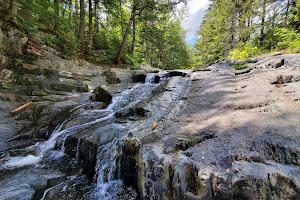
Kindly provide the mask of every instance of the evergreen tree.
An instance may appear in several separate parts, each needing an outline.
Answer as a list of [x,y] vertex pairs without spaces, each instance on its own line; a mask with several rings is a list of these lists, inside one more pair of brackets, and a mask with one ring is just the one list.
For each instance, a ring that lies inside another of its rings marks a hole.
[[[260,52],[267,51],[276,48],[278,43],[280,42],[280,38],[276,31],[281,28],[287,28],[292,27],[298,31],[299,29],[299,22],[297,4],[300,0],[239,0],[211,0],[211,3],[206,13],[198,32],[199,38],[195,46],[196,50],[194,54],[197,58],[197,64],[202,65],[213,62],[221,58],[225,58],[235,49],[234,54],[240,51],[240,58],[252,56]],[[290,9],[293,14],[289,15]],[[289,5],[293,5],[292,10]]]

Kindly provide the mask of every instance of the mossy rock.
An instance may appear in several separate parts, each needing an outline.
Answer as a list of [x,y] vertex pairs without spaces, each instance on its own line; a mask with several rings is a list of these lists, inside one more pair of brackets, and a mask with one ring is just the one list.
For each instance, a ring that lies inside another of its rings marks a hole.
[[105,103],[107,105],[109,105],[110,104],[112,100],[112,96],[107,91],[100,87],[99,87],[94,90],[95,96],[95,98],[91,98],[93,99],[91,100],[98,101]]

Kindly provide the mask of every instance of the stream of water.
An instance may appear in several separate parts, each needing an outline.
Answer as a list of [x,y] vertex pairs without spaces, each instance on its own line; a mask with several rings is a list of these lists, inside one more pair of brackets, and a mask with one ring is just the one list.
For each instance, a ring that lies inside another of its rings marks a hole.
[[[73,135],[89,130],[90,135],[97,134],[104,131],[117,127],[115,131],[118,134],[111,140],[99,146],[97,158],[95,181],[96,182],[94,191],[90,195],[92,199],[106,200],[111,199],[118,199],[120,194],[124,193],[125,188],[123,183],[120,179],[120,158],[122,155],[123,140],[124,136],[128,134],[130,130],[138,129],[143,126],[143,123],[137,125],[127,120],[123,125],[117,124],[113,125],[116,113],[128,110],[139,104],[142,105],[146,104],[145,108],[154,112],[152,117],[149,115],[145,123],[151,123],[163,114],[166,115],[169,109],[175,107],[171,103],[177,100],[185,87],[185,82],[178,84],[178,80],[174,79],[174,83],[168,83],[171,89],[179,86],[179,91],[165,93],[162,97],[154,95],[158,92],[154,92],[164,81],[159,84],[155,84],[160,74],[149,74],[146,78],[144,84],[138,84],[113,95],[112,103],[105,109],[99,109],[83,110],[80,114],[84,116],[94,117],[92,121],[62,130],[64,126],[68,121],[63,122],[56,127],[47,141],[39,142],[32,146],[27,147],[28,155],[9,157],[5,157],[6,161],[2,167],[5,168],[16,168],[28,165],[34,165],[38,166],[40,162],[48,156],[50,151],[58,158],[63,156],[65,151],[65,143],[67,138]],[[79,159],[79,145],[81,140],[79,136],[76,148],[76,159]],[[132,192],[132,196],[137,196],[136,192]],[[134,127],[129,127],[132,123]],[[140,102],[145,101],[145,103]],[[110,123],[105,123],[107,121]]]
[[[85,111],[90,115],[97,116],[95,120],[84,124],[75,126],[62,130],[63,127],[66,121],[58,125],[52,133],[48,140],[43,142],[39,142],[32,146],[25,148],[31,153],[25,156],[17,156],[5,157],[6,161],[2,166],[2,168],[15,168],[32,165],[38,165],[48,154],[49,151],[53,151],[56,157],[58,158],[64,155],[65,147],[64,143],[68,137],[94,125],[104,122],[115,117],[115,113],[132,107],[150,96],[152,92],[159,84],[152,84],[152,74],[145,84],[138,84],[132,87],[114,95],[111,104],[106,109],[90,110]],[[122,144],[122,140],[116,137],[113,141],[99,147],[97,158],[96,173],[96,186],[95,191],[93,194],[95,199],[115,199],[117,194],[122,193],[123,184],[119,177],[119,172],[115,171],[120,169],[120,162],[118,158],[121,154]],[[78,146],[76,156],[78,159]],[[128,133],[125,131],[124,135]]]

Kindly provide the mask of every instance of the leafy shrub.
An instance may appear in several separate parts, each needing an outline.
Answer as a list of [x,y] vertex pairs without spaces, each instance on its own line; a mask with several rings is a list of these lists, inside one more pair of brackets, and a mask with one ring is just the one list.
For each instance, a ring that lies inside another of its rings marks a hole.
[[122,59],[125,64],[133,65],[135,68],[138,64],[138,63],[136,59],[131,55],[127,53],[124,53]]
[[98,50],[97,53],[97,62],[103,63],[104,62],[108,62],[107,54],[105,50]]
[[231,57],[235,59],[244,60],[248,58],[253,57],[259,54],[260,51],[258,47],[251,44],[252,43],[246,42],[248,43],[240,43],[238,47],[239,48],[237,48],[233,50],[229,53],[231,55],[228,57]]
[[71,32],[67,32],[69,33],[62,34],[58,34],[58,36],[54,42],[56,46],[60,49],[61,53],[61,56],[66,59],[73,55],[77,55],[80,50],[80,44],[76,36],[76,35]]
[[276,29],[276,31],[275,35],[279,36],[281,39],[281,41],[277,44],[277,48],[282,49],[287,49],[289,53],[300,53],[300,34],[298,33],[294,30],[290,30],[285,28],[280,28],[282,29]]

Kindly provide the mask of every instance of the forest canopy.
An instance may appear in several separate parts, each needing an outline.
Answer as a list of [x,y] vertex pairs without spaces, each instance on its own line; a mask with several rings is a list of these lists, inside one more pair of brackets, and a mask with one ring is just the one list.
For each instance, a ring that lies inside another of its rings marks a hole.
[[238,59],[245,59],[267,52],[285,49],[289,53],[300,53],[300,0],[214,0],[210,0],[210,4],[197,34],[199,38],[195,47],[194,55],[196,60],[197,65],[201,66],[229,56]]
[[[60,51],[63,58],[70,59],[75,56],[93,62],[100,63],[123,64],[136,67],[138,63],[148,64],[165,69],[183,68],[187,68],[191,67],[191,52],[188,46],[185,42],[185,32],[181,27],[177,9],[178,5],[186,3],[186,0],[12,0],[8,1],[0,0],[1,7],[7,11],[7,16],[32,40],[38,43],[47,45]],[[11,16],[9,9],[16,9],[15,16]]]
[[147,64],[164,69],[192,68],[198,68],[221,59],[230,57],[243,60],[268,52],[282,50],[288,53],[300,53],[300,0],[211,0],[202,22],[197,33],[197,43],[193,46],[189,46],[185,41],[186,31],[182,27],[184,13],[179,8],[186,9],[186,5],[190,0],[8,0],[0,0],[1,21],[9,21],[14,24],[34,43],[41,45],[46,45],[58,50],[63,58],[67,59],[80,58],[96,63],[116,64],[136,69],[139,64]]

